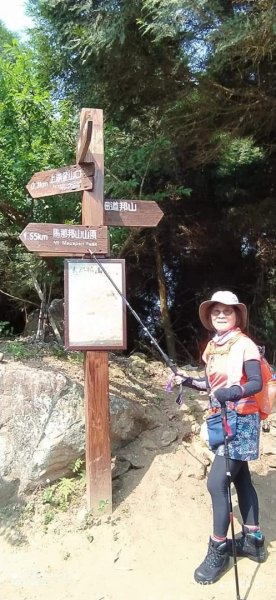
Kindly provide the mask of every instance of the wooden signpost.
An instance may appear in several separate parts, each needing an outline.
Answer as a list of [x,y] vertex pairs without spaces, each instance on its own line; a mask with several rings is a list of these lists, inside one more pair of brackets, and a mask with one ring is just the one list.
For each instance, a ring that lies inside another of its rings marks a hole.
[[[19,237],[27,249],[45,257],[55,256],[91,258],[91,253],[107,256],[109,252],[108,237],[108,226],[147,227],[155,227],[164,214],[154,201],[104,199],[104,155],[103,132],[103,111],[98,109],[83,108],[80,117],[80,131],[76,155],[76,165],[69,166],[34,174],[27,186],[30,195],[37,199],[47,196],[75,191],[82,191],[82,225],[29,223]],[[108,346],[98,349],[102,342],[100,338],[94,345],[95,349],[85,351],[84,372],[86,444],[87,498],[88,509],[95,511],[101,510],[112,512],[112,492],[109,414]],[[77,334],[78,328],[73,328],[74,345],[78,346]],[[126,344],[124,334],[122,344]],[[122,289],[126,286],[122,280]],[[86,336],[84,323],[84,337]],[[102,337],[99,330],[98,337]],[[68,295],[67,302],[71,300]]]
[[35,173],[26,186],[28,191],[33,198],[39,198],[54,195],[74,192],[93,188],[93,180],[94,166],[90,165],[82,168],[79,164],[58,169]]
[[108,254],[109,249],[108,238],[108,229],[106,226],[98,227],[89,227],[78,225],[40,223],[29,223],[20,235],[20,239],[29,251],[37,252],[40,256],[47,255],[52,252],[54,255],[63,256],[67,256],[72,252],[81,256],[85,255],[90,250],[96,254]]
[[156,227],[163,215],[163,213],[155,201],[145,201],[113,200],[105,200],[104,205],[104,224],[110,226],[144,227]]

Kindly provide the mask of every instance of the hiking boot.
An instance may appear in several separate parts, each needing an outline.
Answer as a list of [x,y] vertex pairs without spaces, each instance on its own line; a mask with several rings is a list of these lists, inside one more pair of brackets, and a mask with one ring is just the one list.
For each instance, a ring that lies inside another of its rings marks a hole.
[[[260,531],[252,532],[247,531],[243,526],[242,532],[235,538],[236,548],[236,555],[240,557],[247,557],[256,562],[261,563],[266,560],[266,551],[264,543],[265,541],[265,537]],[[227,540],[227,546],[229,555],[233,556],[232,540]]]
[[227,547],[227,542],[215,542],[210,537],[207,554],[204,560],[200,565],[195,571],[194,576],[196,582],[202,584],[211,584],[215,582],[226,569],[228,565],[229,561],[229,555]]

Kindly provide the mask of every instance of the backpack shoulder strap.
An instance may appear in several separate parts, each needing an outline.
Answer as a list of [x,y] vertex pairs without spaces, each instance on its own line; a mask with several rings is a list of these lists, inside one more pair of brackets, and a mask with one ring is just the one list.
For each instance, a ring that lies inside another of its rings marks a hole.
[[222,355],[223,354],[228,354],[232,346],[242,337],[246,337],[246,335],[241,332],[236,336],[231,339],[223,345],[221,346],[217,346],[213,340],[209,341],[206,347],[205,352],[207,358],[211,355],[218,354]]
[[205,352],[206,356],[210,356],[208,355],[212,354],[212,349],[214,345],[214,342],[211,340],[210,340],[207,345],[204,352]]

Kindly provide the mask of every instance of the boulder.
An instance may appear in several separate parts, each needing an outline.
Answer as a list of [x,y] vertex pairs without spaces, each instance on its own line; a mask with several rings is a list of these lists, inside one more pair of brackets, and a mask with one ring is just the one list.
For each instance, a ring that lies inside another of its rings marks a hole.
[[16,490],[20,493],[34,488],[38,485],[56,479],[65,473],[79,456],[83,454],[84,446],[83,398],[83,391],[81,386],[68,380],[62,373],[53,371],[28,367],[17,362],[0,365],[0,396],[1,400],[0,427],[0,474],[5,482],[20,481]]
[[110,409],[111,435],[112,451],[115,451],[121,447],[124,446],[132,441],[140,435],[142,431],[152,427],[155,422],[155,417],[154,412],[135,401],[111,394],[110,395]]
[[[85,453],[85,437],[83,386],[71,380],[59,371],[26,366],[18,362],[0,363],[0,505],[17,499],[22,493],[30,491],[41,485],[54,481],[70,472],[75,461]],[[157,415],[149,408],[123,397],[110,395],[111,443],[113,452],[124,446],[139,436],[144,429],[154,427]]]

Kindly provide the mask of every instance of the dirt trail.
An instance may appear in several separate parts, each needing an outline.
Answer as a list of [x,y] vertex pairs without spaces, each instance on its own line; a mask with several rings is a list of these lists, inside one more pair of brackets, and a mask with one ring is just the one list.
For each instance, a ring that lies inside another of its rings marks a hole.
[[[206,478],[200,479],[195,476],[198,471],[198,460],[192,444],[178,440],[165,449],[148,452],[149,460],[144,468],[131,470],[114,482],[114,508],[111,518],[105,517],[84,529],[81,525],[85,508],[85,496],[66,513],[60,513],[48,526],[46,534],[37,515],[30,524],[23,524],[19,533],[26,542],[16,546],[18,527],[13,528],[2,520],[0,543],[0,600],[120,600],[236,600],[233,564],[220,581],[210,586],[200,586],[194,582],[193,572],[205,555],[211,527],[211,515],[209,495],[206,489]],[[261,509],[261,524],[267,538],[269,555],[266,564],[259,565],[245,558],[238,560],[241,598],[245,600],[276,600],[276,469],[268,469],[262,457],[252,465],[254,482],[258,491]],[[173,410],[171,399],[163,399],[164,412]],[[234,512],[237,516],[236,497],[233,493]],[[240,528],[239,522],[235,521],[236,533]]]

